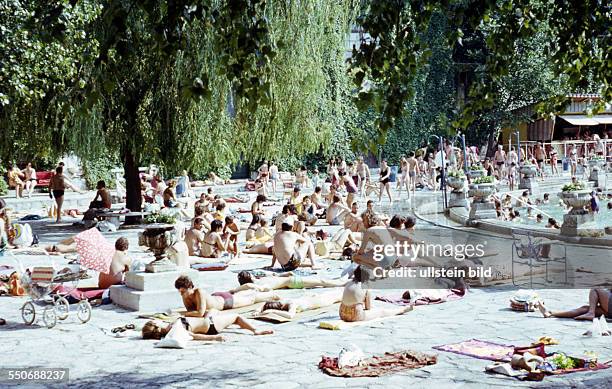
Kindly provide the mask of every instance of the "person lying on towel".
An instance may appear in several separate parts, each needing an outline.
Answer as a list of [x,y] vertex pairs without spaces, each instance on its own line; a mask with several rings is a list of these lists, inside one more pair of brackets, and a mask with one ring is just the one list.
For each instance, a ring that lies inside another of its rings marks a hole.
[[241,271],[238,275],[238,280],[240,286],[229,291],[233,293],[246,290],[269,291],[279,289],[303,289],[320,287],[327,288],[340,287],[345,285],[348,281],[339,279],[334,280],[330,279],[326,279],[318,276],[301,276],[297,275],[292,272],[286,272],[258,278],[253,276],[253,274],[247,271]]
[[208,311],[213,309],[220,311],[247,306],[263,302],[279,300],[278,296],[271,292],[246,291],[234,293],[230,292],[216,292],[209,295],[205,293],[200,289],[195,287],[191,279],[186,276],[180,276],[175,282],[175,287],[181,295],[186,311],[180,312],[186,317],[204,317]]

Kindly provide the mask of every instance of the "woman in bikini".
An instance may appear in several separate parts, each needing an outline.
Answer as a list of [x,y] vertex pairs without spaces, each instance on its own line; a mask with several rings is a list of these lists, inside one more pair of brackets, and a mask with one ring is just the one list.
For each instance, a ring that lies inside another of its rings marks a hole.
[[269,313],[273,313],[284,318],[293,319],[296,315],[298,313],[330,306],[341,301],[343,293],[342,289],[336,289],[331,291],[319,294],[312,294],[301,297],[297,299],[273,302],[268,302],[264,304],[260,311],[261,314]]
[[367,281],[366,275],[362,271],[360,265],[354,271],[352,280],[345,286],[339,310],[340,319],[347,322],[367,321],[379,318],[388,317],[402,314],[412,310],[413,305],[398,308],[384,309],[372,309],[371,299],[371,295],[369,291],[362,288],[362,280]]
[[261,219],[259,215],[257,214],[256,213],[253,217],[251,222],[246,231],[245,235],[245,239],[248,243],[248,241],[252,241],[256,239],[255,235],[258,228],[259,228],[259,224]]
[[[264,335],[273,334],[274,330],[258,330],[254,327],[243,317],[236,314],[229,314],[216,314],[213,321],[213,316],[201,317],[182,317],[178,319],[187,331],[193,340],[206,341],[224,341],[224,339],[219,333],[231,325],[237,325],[242,329],[250,330],[254,335]],[[143,326],[142,331],[143,339],[152,339],[161,340],[170,330],[175,323],[163,326],[153,321],[149,321]]]
[[7,173],[9,184],[11,186],[15,186],[16,198],[23,198],[24,183],[22,179],[24,175],[18,167],[15,164]]
[[255,291],[251,290],[247,291],[227,292],[217,292],[210,294],[202,292],[199,288],[195,288],[191,279],[186,276],[180,276],[175,282],[175,287],[181,295],[186,311],[182,312],[186,317],[204,317],[207,311],[214,310],[220,311],[248,306],[262,302],[275,301],[280,300],[277,295],[269,291]]
[[223,227],[223,223],[219,220],[213,220],[211,223],[211,228],[206,234],[202,243],[201,250],[201,256],[208,258],[216,258],[220,257],[222,253],[228,251],[228,246],[229,240],[223,241],[221,234]]
[[238,281],[240,286],[229,291],[233,293],[246,290],[255,290],[263,292],[280,289],[304,289],[320,287],[327,288],[340,287],[346,284],[346,280],[336,280],[326,279],[316,276],[301,276],[297,275],[292,272],[288,272],[261,277],[256,277],[251,273],[247,271],[241,271],[238,275]]

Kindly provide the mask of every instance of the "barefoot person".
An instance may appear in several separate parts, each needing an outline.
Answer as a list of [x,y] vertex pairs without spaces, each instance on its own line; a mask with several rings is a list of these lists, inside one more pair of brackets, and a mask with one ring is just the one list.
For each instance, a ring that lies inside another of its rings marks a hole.
[[255,290],[263,292],[280,289],[305,289],[321,287],[326,288],[340,287],[345,285],[347,281],[338,279],[336,280],[327,279],[317,276],[300,276],[290,272],[275,274],[270,276],[256,277],[251,273],[247,271],[241,271],[238,275],[238,281],[240,286],[229,291],[235,293],[239,291],[250,290]]
[[352,280],[345,286],[339,311],[340,317],[343,321],[350,322],[363,321],[367,321],[375,319],[403,314],[413,309],[413,305],[398,308],[384,309],[372,309],[371,302],[371,295],[369,290],[364,290],[362,286],[362,271],[359,265],[354,272]]
[[60,222],[61,220],[63,201],[64,203],[64,194],[66,189],[70,188],[77,192],[82,193],[86,193],[78,189],[67,179],[65,177],[63,173],[63,167],[59,165],[56,169],[55,174],[51,178],[49,184],[49,196],[55,199],[57,206],[57,215],[56,222]]
[[382,160],[380,168],[380,176],[379,180],[380,184],[379,203],[383,202],[382,201],[383,191],[386,191],[390,202],[392,202],[392,199],[390,191],[390,179],[391,171],[387,164],[387,160]]
[[273,313],[279,316],[289,319],[293,319],[297,313],[326,307],[342,301],[343,290],[339,289],[336,289],[331,291],[319,294],[311,294],[292,300],[283,300],[275,302],[268,302],[264,304],[260,311],[262,313]]
[[[224,338],[218,333],[231,325],[237,325],[242,329],[250,331],[255,335],[266,335],[273,334],[274,330],[258,330],[240,315],[226,313],[222,314],[218,313],[213,316],[209,315],[205,317],[183,317],[178,320],[192,338],[192,340],[207,341],[224,341]],[[154,321],[149,321],[143,326],[142,331],[143,339],[155,339],[160,340],[167,334],[176,322],[165,326],[159,324]]]
[[32,163],[28,161],[26,168],[22,170],[23,175],[24,173],[25,181],[25,190],[28,197],[29,199],[37,183],[37,178],[35,169],[32,167]]
[[220,220],[213,220],[211,223],[211,228],[206,234],[202,242],[203,243],[200,247],[200,256],[208,258],[216,258],[220,257],[223,253],[228,251],[228,240],[223,240],[221,235],[223,224]]
[[551,311],[545,306],[543,302],[540,302],[538,306],[541,312],[545,318],[555,317],[558,318],[572,318],[576,320],[592,320],[596,317],[603,315],[610,319],[612,316],[612,290],[608,289],[595,288],[590,290],[589,295],[589,304],[569,311]]
[[[273,254],[271,268],[278,261],[284,271],[291,271],[303,266],[310,267],[316,269],[315,260],[315,253],[313,244],[301,235],[292,231],[293,226],[287,223],[282,223],[281,232],[275,235],[273,241]],[[303,261],[307,258],[309,259],[309,263]]]
[[175,282],[175,287],[181,295],[186,310],[183,316],[190,317],[204,317],[207,311],[213,309],[219,311],[243,307],[256,304],[261,302],[274,301],[280,298],[273,293],[268,291],[264,292],[252,291],[220,292],[216,292],[209,295],[194,287],[192,280],[186,276],[180,276]]

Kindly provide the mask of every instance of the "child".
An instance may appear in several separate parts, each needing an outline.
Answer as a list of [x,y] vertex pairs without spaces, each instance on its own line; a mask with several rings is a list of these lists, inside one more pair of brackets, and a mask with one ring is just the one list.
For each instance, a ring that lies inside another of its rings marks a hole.
[[238,255],[238,236],[240,232],[240,229],[235,222],[234,217],[228,215],[225,219],[225,224],[223,230],[223,239],[227,239],[229,244],[227,249],[230,254],[236,256]]
[[271,233],[269,232],[268,227],[268,221],[262,218],[259,223],[260,224],[256,231],[255,232],[255,238],[261,242],[265,242],[269,240],[273,237]]
[[216,207],[216,211],[214,212],[213,217],[216,220],[223,221],[225,218],[225,209],[226,205],[224,201],[220,199],[217,203]]

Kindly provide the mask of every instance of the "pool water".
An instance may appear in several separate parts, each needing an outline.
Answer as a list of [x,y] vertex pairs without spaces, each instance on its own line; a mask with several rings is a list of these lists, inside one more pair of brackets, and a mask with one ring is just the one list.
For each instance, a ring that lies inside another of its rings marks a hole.
[[[528,212],[527,207],[514,208],[519,210],[521,220],[520,224],[536,226],[541,227],[545,227],[549,216],[556,219],[559,224],[563,224],[563,215],[568,212],[564,207],[555,203],[555,198],[554,200],[551,195],[551,203],[537,205],[532,210],[533,219],[527,218]],[[595,216],[595,222],[597,226],[603,228],[612,226],[612,210],[607,209],[607,200],[599,201],[600,210]],[[535,216],[541,212],[544,218],[542,223],[536,223]]]

